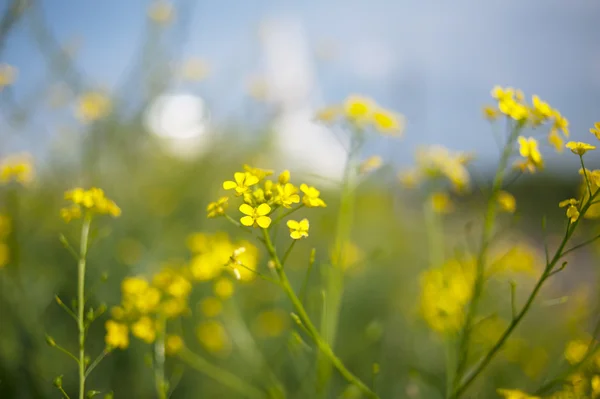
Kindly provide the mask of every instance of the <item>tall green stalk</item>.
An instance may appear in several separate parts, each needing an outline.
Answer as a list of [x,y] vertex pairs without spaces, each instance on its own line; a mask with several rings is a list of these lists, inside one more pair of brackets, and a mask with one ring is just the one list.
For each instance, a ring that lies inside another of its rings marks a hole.
[[89,234],[92,217],[91,213],[87,213],[84,218],[81,231],[80,242],[80,248],[78,264],[78,280],[77,303],[78,307],[77,316],[77,322],[79,334],[79,354],[78,358],[79,378],[79,399],[84,399],[85,395],[86,364],[85,357],[85,335],[86,331],[84,315],[85,311],[85,283],[86,261],[88,248]]

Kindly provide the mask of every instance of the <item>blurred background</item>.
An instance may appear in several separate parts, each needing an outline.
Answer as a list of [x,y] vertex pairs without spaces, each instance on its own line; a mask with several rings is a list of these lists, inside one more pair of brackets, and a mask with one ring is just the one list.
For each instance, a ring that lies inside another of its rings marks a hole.
[[[0,187],[1,212],[11,220],[10,256],[0,271],[0,398],[60,398],[51,382],[57,374],[65,374],[65,390],[76,389],[75,368],[43,340],[47,332],[63,343],[75,343],[76,327],[55,303],[54,296],[74,297],[76,266],[58,238],[61,233],[75,240],[78,226],[59,219],[65,189],[98,186],[124,210],[121,219],[99,221],[98,234],[103,237],[91,249],[88,282],[94,288],[90,301],[114,306],[120,302],[120,283],[124,276],[153,273],[165,263],[190,260],[186,240],[192,233],[227,231],[234,241],[242,234],[222,220],[206,220],[206,205],[223,194],[221,184],[245,164],[290,172],[321,189],[329,207],[311,218],[314,234],[295,248],[291,274],[297,284],[303,279],[311,247],[317,250],[317,263],[326,261],[332,244],[338,187],[346,155],[339,138],[345,133],[314,122],[315,112],[356,92],[406,116],[406,129],[401,140],[371,135],[361,156],[381,155],[385,165],[360,184],[351,246],[355,266],[349,269],[336,351],[358,375],[370,380],[371,363],[380,363],[379,390],[383,398],[437,398],[444,376],[442,342],[418,316],[419,274],[428,267],[419,194],[403,190],[396,178],[398,171],[413,164],[415,149],[433,143],[476,154],[471,171],[477,187],[487,185],[498,159],[498,148],[480,108],[491,101],[490,90],[494,85],[511,86],[539,95],[569,119],[572,139],[588,141],[588,130],[600,117],[600,2],[589,0],[565,3],[559,0],[505,1],[501,2],[352,0],[304,1],[129,1],[0,0],[0,158],[26,152],[32,156],[36,177],[26,186],[15,184]],[[585,332],[598,299],[593,284],[596,247],[577,254],[582,263],[545,291],[534,314],[519,330],[517,348],[496,361],[479,388],[485,398],[500,386],[532,386],[560,367],[564,345],[569,338]],[[282,294],[256,281],[236,288],[234,302],[254,343],[288,388],[288,397],[310,398],[311,354],[298,359],[289,350],[290,325],[285,316],[291,308]],[[576,192],[579,181],[577,157],[555,154],[548,144],[543,149],[548,165],[542,173],[521,178],[510,187],[518,202],[517,217],[507,221],[506,245],[525,242],[534,254],[542,245],[541,218],[546,213],[551,244],[562,233],[563,213],[555,205]],[[149,347],[138,341],[128,350],[110,354],[89,381],[102,392],[113,390],[116,398],[154,398],[152,373],[143,360]],[[481,198],[476,191],[462,200],[460,210],[446,218],[449,235],[448,253],[480,218]],[[230,398],[239,397],[211,380],[185,370],[173,398]],[[233,349],[227,356],[204,355],[250,381],[262,380],[250,361]],[[100,352],[105,330],[100,322],[90,330],[90,347]],[[336,375],[328,397],[348,395],[344,381]],[[317,272],[308,307],[318,313],[320,290]],[[195,292],[198,301],[212,291],[209,283]],[[535,280],[524,278],[518,282],[525,293]],[[505,298],[506,281],[498,284],[498,298]],[[593,234],[597,229],[590,223],[582,234]],[[539,356],[523,356],[526,348]]]

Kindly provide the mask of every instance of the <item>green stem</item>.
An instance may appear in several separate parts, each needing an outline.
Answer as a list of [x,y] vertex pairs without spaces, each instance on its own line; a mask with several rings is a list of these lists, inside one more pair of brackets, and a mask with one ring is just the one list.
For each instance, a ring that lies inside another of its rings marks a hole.
[[102,353],[93,361],[87,369],[85,375],[86,379],[90,374],[98,365],[110,352],[108,349],[104,349]]
[[86,377],[85,372],[86,367],[85,362],[85,322],[84,318],[85,306],[85,282],[86,260],[88,248],[89,233],[92,217],[91,213],[87,213],[83,221],[80,242],[80,251],[78,265],[78,296],[77,303],[78,307],[77,320],[79,335],[79,399],[84,399],[85,395],[85,381]]
[[284,218],[290,215],[298,210],[303,208],[304,206],[304,204],[300,204],[298,207],[291,209],[283,213],[273,221],[273,224],[276,225]]
[[292,239],[292,241],[290,244],[290,245],[286,251],[281,261],[282,266],[284,266],[286,261],[290,254],[297,240],[296,239]]
[[178,354],[179,359],[192,368],[239,393],[245,397],[252,399],[264,399],[266,394],[255,387],[249,384],[242,379],[226,370],[220,368],[212,364],[205,359],[195,354],[185,347]]
[[159,319],[157,322],[157,336],[154,345],[154,361],[155,387],[158,399],[167,399],[167,386],[165,376],[165,329],[166,327],[164,319]]
[[263,229],[264,239],[267,250],[272,259],[275,263],[275,268],[280,279],[281,285],[294,307],[299,317],[322,354],[326,356],[333,365],[348,382],[356,386],[364,394],[370,398],[378,398],[378,396],[357,377],[349,371],[340,359],[335,354],[328,343],[322,338],[317,329],[312,322],[300,300],[294,291],[289,281],[274,247],[267,229]]

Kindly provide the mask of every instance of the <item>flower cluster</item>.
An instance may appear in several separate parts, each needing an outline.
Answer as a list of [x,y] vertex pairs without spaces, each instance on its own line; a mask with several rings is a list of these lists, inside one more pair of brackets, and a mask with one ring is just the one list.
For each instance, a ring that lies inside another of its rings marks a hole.
[[380,133],[386,135],[398,136],[402,134],[404,129],[405,121],[403,116],[395,113],[379,106],[376,102],[369,98],[355,95],[351,95],[344,101],[343,105],[326,107],[317,113],[316,119],[324,123],[331,124],[343,118],[347,122],[360,129],[372,127]]
[[0,162],[0,183],[6,184],[14,181],[23,185],[30,183],[33,179],[34,173],[34,169],[31,157],[27,154],[9,156]]
[[60,210],[60,215],[67,223],[72,220],[80,218],[83,212],[89,212],[93,214],[107,214],[115,217],[119,217],[121,213],[121,209],[117,206],[115,202],[106,197],[103,190],[98,188],[92,188],[88,190],[84,190],[83,188],[76,188],[65,192],[64,198],[72,202],[72,205],[65,207]]
[[10,218],[4,215],[0,214],[0,270],[7,265],[9,261],[10,251],[8,244],[7,245],[6,240],[11,232],[11,222]]
[[[238,208],[242,215],[239,220],[240,224],[247,227],[258,227],[266,230],[273,223],[275,214],[278,220],[303,207],[313,208],[326,207],[319,190],[304,183],[298,187],[290,182],[290,172],[286,170],[281,173],[275,181],[267,178],[275,173],[271,170],[256,168],[245,165],[244,171],[234,173],[234,179],[223,182],[223,188],[234,193],[235,197],[241,197],[244,201]],[[301,221],[289,220],[290,235],[293,239],[297,239],[308,236],[309,223],[306,218]],[[220,216],[226,216],[226,210],[229,203],[229,197],[223,197],[207,206],[207,214],[209,218]]]
[[157,273],[153,275],[150,281],[140,276],[124,278],[121,286],[122,298],[121,304],[112,308],[111,313],[112,319],[106,322],[107,333],[105,339],[108,347],[126,349],[129,344],[129,330],[137,338],[147,343],[154,342],[158,333],[164,333],[164,321],[180,316],[188,311],[188,299],[192,289],[191,276],[186,268],[174,265],[167,265]]

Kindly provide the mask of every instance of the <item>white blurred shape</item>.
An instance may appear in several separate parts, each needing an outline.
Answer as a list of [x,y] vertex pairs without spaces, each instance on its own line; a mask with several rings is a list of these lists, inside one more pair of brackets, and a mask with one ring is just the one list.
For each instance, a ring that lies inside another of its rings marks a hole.
[[200,97],[189,94],[166,94],[156,98],[146,111],[144,121],[147,129],[160,138],[168,149],[176,155],[183,157],[195,156],[204,151],[208,146],[209,137],[207,133],[208,129],[208,113],[204,102]]
[[278,153],[277,159],[282,164],[277,166],[302,173],[321,176],[327,180],[337,180],[341,178],[345,161],[345,151],[331,131],[313,121],[316,109],[315,105],[322,103],[316,82],[311,50],[301,20],[292,16],[282,16],[266,20],[261,30],[261,38],[264,55],[265,76],[269,98],[281,113],[274,123],[276,146]]

